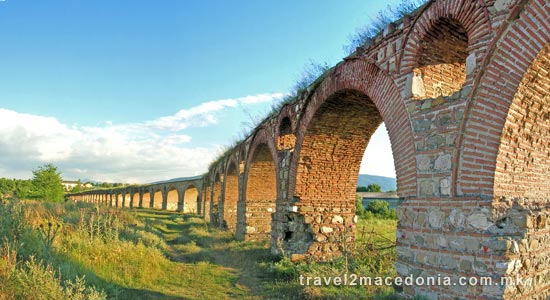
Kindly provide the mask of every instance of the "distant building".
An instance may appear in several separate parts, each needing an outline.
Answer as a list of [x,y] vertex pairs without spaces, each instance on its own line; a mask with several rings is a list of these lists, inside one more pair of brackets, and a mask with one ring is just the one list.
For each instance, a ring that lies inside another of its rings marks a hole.
[[383,200],[388,202],[390,210],[392,208],[397,208],[399,198],[395,192],[388,193],[382,192],[358,192],[357,194],[361,197],[363,206],[365,208],[367,208],[370,202],[377,200]]
[[79,184],[79,181],[62,181],[62,183],[64,187],[65,191],[69,191],[73,189],[73,188]]
[[80,184],[82,188],[89,189],[87,188],[91,188],[94,186],[90,183],[79,183],[79,181],[73,181],[63,180],[62,183],[64,187],[65,191],[71,191],[72,189]]

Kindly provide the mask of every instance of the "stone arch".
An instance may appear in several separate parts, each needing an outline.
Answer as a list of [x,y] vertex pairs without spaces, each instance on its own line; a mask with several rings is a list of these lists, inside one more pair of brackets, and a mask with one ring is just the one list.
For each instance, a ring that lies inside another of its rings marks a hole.
[[245,168],[243,186],[244,196],[238,204],[237,224],[236,235],[237,239],[261,240],[262,239],[268,239],[271,231],[272,215],[275,211],[277,199],[277,173],[276,154],[273,142],[265,129],[260,129],[255,135],[250,147]]
[[199,201],[199,190],[196,185],[192,184],[189,184],[185,189],[183,192],[184,197],[183,204],[183,212],[186,213],[198,213]]
[[237,217],[237,205],[239,198],[239,171],[238,167],[239,165],[235,154],[229,160],[225,171],[224,182],[223,181],[224,186],[223,209],[221,213],[222,217],[222,221],[223,227],[226,227],[230,232],[235,233],[236,229]]
[[140,191],[136,189],[137,190],[134,190],[132,194],[132,198],[131,202],[130,207],[139,207],[140,205]]
[[405,94],[406,98],[421,99],[450,96],[458,92],[465,86],[469,85],[473,82],[478,59],[482,58],[486,49],[483,45],[490,38],[491,32],[490,20],[486,10],[478,1],[432,1],[426,5],[421,13],[417,15],[412,28],[405,39],[404,51],[400,60],[400,74],[407,74],[408,83]]
[[[326,249],[332,248],[334,254],[339,253],[338,245],[328,242],[340,226],[352,224],[355,213],[355,190],[360,164],[370,136],[383,121],[386,123],[394,155],[399,197],[416,197],[416,176],[414,142],[409,117],[395,83],[377,67],[365,60],[353,59],[339,64],[321,83],[309,100],[298,124],[296,147],[291,161],[289,179],[289,203],[293,208],[277,218],[283,220],[273,238],[283,239],[286,253],[305,253],[325,260]],[[275,243],[272,239],[272,250]]]
[[158,187],[153,189],[152,204],[152,208],[161,209],[163,208],[164,194],[161,188]]
[[171,186],[167,188],[166,198],[166,202],[164,206],[163,204],[163,209],[165,209],[169,211],[177,211],[178,209],[178,205],[180,197],[179,194],[180,194],[178,189],[174,186]]

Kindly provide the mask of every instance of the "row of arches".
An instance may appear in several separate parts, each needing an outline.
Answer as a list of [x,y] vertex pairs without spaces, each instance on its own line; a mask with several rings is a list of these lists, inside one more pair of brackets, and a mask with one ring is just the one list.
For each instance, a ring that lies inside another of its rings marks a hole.
[[152,188],[140,188],[100,191],[93,191],[72,195],[70,196],[74,200],[108,205],[113,207],[128,208],[138,207],[141,208],[151,208],[162,209],[170,211],[180,211],[186,213],[199,213],[199,197],[200,185],[196,184],[190,184],[182,188],[174,186],[160,186]]
[[[232,231],[241,239],[270,238],[273,253],[282,245],[286,254],[311,256],[322,260],[339,253],[338,229],[355,223],[355,190],[361,158],[373,132],[384,121],[389,134],[395,165],[399,200],[396,268],[399,275],[407,276],[415,272],[430,276],[475,273],[476,276],[537,278],[548,275],[550,251],[543,247],[521,248],[512,246],[532,242],[536,245],[549,239],[550,145],[549,89],[550,15],[547,2],[540,0],[498,2],[488,11],[482,1],[443,0],[430,1],[395,35],[384,33],[384,42],[360,49],[337,65],[273,117],[269,118],[257,128],[252,136],[234,149],[232,155],[213,166],[205,178],[204,201],[211,221]],[[524,288],[512,285],[489,291],[478,286],[467,291],[445,287],[416,287],[408,289],[408,294],[437,293],[452,298],[486,296],[494,299],[531,297],[550,294],[549,284],[543,283]],[[233,209],[235,198],[237,202],[236,215]],[[537,269],[530,267],[537,260]],[[516,264],[517,268],[502,268]]]
[[[550,251],[543,243],[549,240],[550,148],[549,78],[550,70],[550,10],[545,0],[489,1],[442,0],[429,2],[395,32],[384,31],[382,42],[363,47],[330,70],[312,86],[264,122],[228,156],[212,165],[198,190],[197,210],[211,223],[235,233],[238,239],[270,239],[273,253],[283,250],[288,254],[324,260],[342,252],[337,233],[341,228],[355,224],[355,188],[361,159],[372,134],[383,121],[386,125],[394,158],[399,198],[396,270],[399,275],[452,276],[459,274],[497,278],[514,277],[533,280],[533,286],[519,287],[512,283],[498,288],[473,287],[466,289],[443,286],[432,287],[420,286],[403,290],[409,294],[441,295],[445,298],[475,298],[482,295],[491,299],[544,297],[550,295],[550,285],[537,279],[550,275]],[[149,205],[168,209],[168,190],[162,190],[160,196],[154,191],[149,192]],[[135,197],[125,192],[115,196],[117,205]],[[141,206],[147,196],[141,195]]]
[[210,177],[206,177],[202,193],[202,206],[204,210],[206,219],[212,223],[233,233],[240,240],[246,239],[257,240],[270,238],[272,214],[274,213],[277,199],[277,185],[275,161],[271,150],[265,142],[261,142],[251,150],[249,162],[245,161],[244,150],[228,159],[228,163],[218,170]]

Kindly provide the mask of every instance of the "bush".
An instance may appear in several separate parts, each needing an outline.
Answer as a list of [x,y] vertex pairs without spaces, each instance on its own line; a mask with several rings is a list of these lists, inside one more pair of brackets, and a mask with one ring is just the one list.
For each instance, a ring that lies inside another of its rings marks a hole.
[[365,208],[363,207],[362,198],[358,195],[356,195],[356,215],[360,216],[360,217],[365,215]]
[[389,219],[397,219],[397,214],[395,209],[390,209],[389,206],[388,202],[383,200],[376,200],[369,202],[369,203],[366,210],[376,216]]

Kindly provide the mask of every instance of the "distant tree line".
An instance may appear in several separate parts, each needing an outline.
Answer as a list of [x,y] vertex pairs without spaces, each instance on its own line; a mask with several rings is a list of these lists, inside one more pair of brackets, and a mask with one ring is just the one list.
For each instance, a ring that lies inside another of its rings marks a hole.
[[[375,183],[371,184],[370,183],[367,187],[363,186],[357,186],[356,191],[357,192],[382,192],[381,186]],[[390,190],[385,193],[393,193],[396,191],[394,190]]]
[[32,179],[28,180],[12,179],[0,178],[0,199],[8,198],[31,199],[43,200],[55,202],[62,201],[64,197],[64,189],[62,183],[61,175],[57,168],[51,164],[45,164],[32,171],[33,175]]

